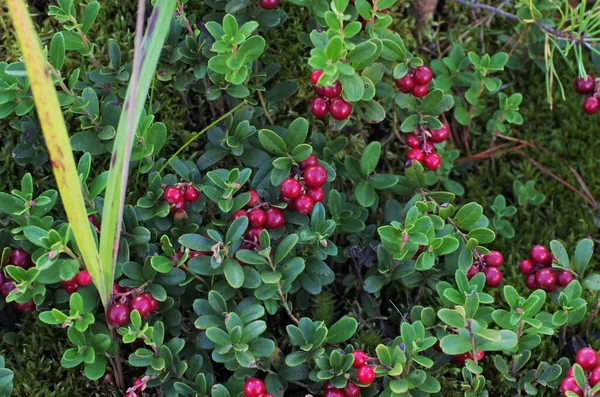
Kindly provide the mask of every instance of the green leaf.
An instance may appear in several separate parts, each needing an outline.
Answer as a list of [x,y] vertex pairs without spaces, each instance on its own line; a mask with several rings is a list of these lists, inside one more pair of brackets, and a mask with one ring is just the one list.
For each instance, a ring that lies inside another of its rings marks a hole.
[[466,322],[464,318],[459,315],[457,311],[449,309],[442,309],[438,311],[438,317],[445,323],[455,328],[463,328],[466,326]]
[[377,140],[368,144],[363,153],[361,157],[360,164],[360,169],[362,174],[366,176],[372,173],[375,169],[379,161],[381,153],[381,145]]
[[466,336],[460,335],[447,335],[440,340],[440,346],[445,354],[453,355],[465,353],[472,350],[472,347],[470,341]]
[[258,134],[259,140],[262,145],[269,153],[280,156],[285,156],[287,152],[285,143],[281,137],[274,132],[266,129],[261,129]]
[[296,234],[290,234],[283,239],[279,244],[275,252],[274,259],[274,264],[277,265],[289,254],[296,245],[299,239]]
[[574,270],[579,274],[583,274],[586,269],[593,254],[594,247],[592,239],[583,239],[578,242],[576,247],[573,259]]
[[550,246],[552,253],[556,258],[558,262],[561,266],[569,268],[569,257],[564,246],[557,240],[553,240],[550,242]]
[[344,316],[330,327],[327,335],[326,342],[336,344],[345,342],[352,337],[355,333],[358,326],[357,320],[352,317]]
[[340,57],[344,44],[342,38],[339,36],[334,36],[327,44],[325,50],[325,55],[329,61],[337,61]]
[[226,240],[227,244],[234,243],[240,240],[243,235],[248,227],[248,217],[244,216],[239,218],[232,222],[227,231]]
[[480,244],[487,244],[492,242],[495,238],[495,234],[492,230],[485,228],[476,228],[468,233],[468,237],[476,239]]
[[472,202],[467,204],[460,208],[455,217],[456,224],[460,229],[465,229],[475,224],[480,218],[483,214],[483,210],[482,206],[476,203]]
[[224,273],[227,281],[233,288],[237,289],[242,287],[244,280],[244,273],[242,267],[238,261],[230,259],[225,259],[223,266]]
[[49,54],[50,62],[54,68],[58,71],[62,68],[65,58],[65,42],[63,34],[61,32],[57,32],[52,38],[49,49]]
[[343,91],[342,94],[345,99],[350,102],[356,102],[362,99],[365,91],[364,84],[363,80],[356,73],[349,75],[340,75],[339,80],[343,87]]

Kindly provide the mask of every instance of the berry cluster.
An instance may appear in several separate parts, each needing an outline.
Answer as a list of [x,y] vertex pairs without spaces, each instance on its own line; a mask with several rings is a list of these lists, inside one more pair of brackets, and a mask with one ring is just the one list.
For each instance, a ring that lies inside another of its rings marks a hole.
[[81,286],[87,286],[92,284],[92,278],[87,270],[80,270],[71,280],[61,281],[61,285],[66,292],[70,294],[76,291]]
[[132,294],[137,294],[137,290],[130,290],[126,287],[122,287],[117,284],[113,284],[113,295],[115,298],[115,302],[107,309],[107,320],[111,326],[115,327],[115,328],[127,325],[130,321],[130,314],[132,310],[137,310],[143,319],[158,309],[158,303],[151,293],[149,292],[138,294],[132,298]]
[[[235,212],[232,217],[232,221],[242,217],[248,217],[249,227],[246,233],[246,239],[258,244],[260,234],[263,229],[274,230],[284,227],[285,221],[284,211],[279,208],[272,207],[267,203],[263,203],[259,194],[254,190],[249,190],[248,192],[251,197],[247,204],[248,209],[241,209]],[[248,245],[243,245],[241,249],[248,249]]]
[[316,85],[323,74],[323,70],[316,70],[311,73],[310,79],[314,90],[318,96],[313,99],[310,106],[311,112],[315,117],[324,118],[329,112],[333,118],[337,120],[344,120],[348,118],[352,111],[352,105],[340,96],[342,92],[343,88],[340,82],[336,80],[333,85],[322,87]]
[[266,393],[266,389],[265,385],[263,381],[257,378],[249,378],[244,385],[243,392],[245,397],[274,397],[272,394]]
[[426,96],[429,90],[429,84],[433,79],[433,72],[428,66],[420,66],[409,71],[406,75],[399,79],[395,79],[395,83],[398,89],[405,93],[409,93],[418,98],[422,98]]
[[[357,382],[367,386],[371,384],[375,378],[375,371],[367,363],[370,357],[360,350],[356,350],[351,353],[354,358],[352,366],[353,368],[357,369],[356,377]],[[324,385],[324,397],[356,397],[360,395],[360,387],[351,382],[347,382],[346,386],[342,389],[335,388],[328,380]]]
[[170,205],[170,214],[179,217],[185,217],[185,211],[188,202],[192,203],[198,200],[200,196],[199,190],[189,183],[179,183],[174,186],[170,186],[165,188],[163,196],[164,200]]
[[491,251],[485,256],[478,258],[477,262],[473,264],[466,274],[469,280],[479,272],[483,272],[486,278],[486,285],[489,287],[497,287],[502,282],[503,276],[499,268],[504,263],[503,255],[498,251]]
[[319,165],[317,157],[312,153],[307,159],[299,163],[301,171],[301,175],[298,175],[298,179],[294,177],[289,177],[284,180],[280,186],[280,196],[281,200],[287,203],[287,209],[294,210],[300,214],[306,215],[312,212],[315,203],[324,201],[325,193],[322,187],[327,181],[328,176],[326,170],[323,166]]
[[[17,248],[10,253],[8,260],[6,264],[28,269],[33,266],[30,255],[26,251],[21,248]],[[1,272],[0,273],[0,294],[5,298],[16,288],[14,281],[9,277]],[[19,303],[13,300],[11,304],[16,310],[22,313],[27,313],[32,311],[35,306],[32,300],[24,303]]]
[[267,10],[271,10],[277,8],[280,2],[280,0],[259,0],[259,3],[262,8]]
[[410,149],[407,154],[407,159],[410,161],[417,161],[421,163],[427,168],[434,171],[438,169],[441,165],[441,158],[436,152],[434,144],[444,142],[450,135],[450,131],[449,127],[446,123],[442,123],[442,127],[438,129],[427,130],[420,126],[415,133],[408,134],[406,137],[406,142]]
[[583,104],[583,109],[585,113],[591,115],[597,113],[600,108],[600,85],[591,75],[587,75],[585,79],[580,77],[576,78],[574,84],[574,88],[576,92],[583,95],[592,94],[592,95],[586,98]]
[[527,276],[526,281],[526,286],[532,290],[541,289],[547,292],[551,292],[555,291],[557,287],[565,287],[573,280],[573,276],[569,271],[556,269],[551,268],[553,257],[550,253],[547,248],[541,245],[535,245],[530,249],[529,258],[521,260],[519,264],[519,272]]
[[[576,363],[580,365],[585,372],[586,378],[586,388],[591,388],[600,382],[600,366],[598,366],[598,354],[593,348],[581,348],[576,355]],[[576,382],[573,371],[573,366],[567,370],[566,376],[561,383],[560,389],[564,396],[568,390],[569,391],[581,396],[584,394],[580,386]]]

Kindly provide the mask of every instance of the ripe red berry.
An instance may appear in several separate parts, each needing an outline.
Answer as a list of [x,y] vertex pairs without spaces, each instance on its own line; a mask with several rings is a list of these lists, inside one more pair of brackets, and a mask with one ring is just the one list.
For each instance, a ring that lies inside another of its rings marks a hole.
[[551,257],[549,252],[544,246],[540,245],[535,245],[530,249],[529,257],[534,264],[542,265],[547,266],[551,264]]
[[324,392],[323,397],[345,397],[343,390],[337,389],[329,389]]
[[484,256],[484,260],[488,266],[495,267],[500,267],[503,263],[503,256],[501,252],[497,251],[490,251],[490,253]]
[[467,272],[466,275],[469,280],[473,278],[479,271],[478,267],[474,265],[472,265]]
[[323,70],[319,70],[321,69],[317,70],[311,71],[310,80],[313,85],[317,85],[318,82],[320,78],[323,74]]
[[19,303],[13,300],[12,304],[15,309],[21,313],[25,314],[31,312],[35,307],[33,301],[28,301],[24,303]]
[[317,166],[312,166],[305,169],[303,174],[306,185],[311,188],[323,186],[327,181],[327,177],[328,177],[326,169],[320,165],[315,165]]
[[460,365],[464,365],[468,357],[467,353],[464,353],[460,354],[452,355],[452,360],[456,363]]
[[31,257],[26,251],[21,248],[17,248],[11,252],[8,260],[8,264],[23,268],[28,269],[32,266]]
[[260,397],[275,397],[271,394],[267,393],[268,394],[264,394]]
[[340,82],[336,80],[333,85],[329,86],[323,87],[323,95],[329,98],[336,98],[340,96],[342,92],[342,86]]
[[361,368],[366,362],[368,357],[363,350],[355,350],[351,353],[354,357],[354,360],[352,366],[355,368]]
[[259,208],[258,208],[251,210],[248,212],[248,216],[249,224],[254,227],[262,227],[264,224],[266,220],[266,216],[265,211]]
[[281,196],[281,200],[287,204],[287,207],[285,207],[289,210],[295,210],[295,200],[293,199],[288,198],[284,196]]
[[498,268],[494,267],[488,267],[484,270],[484,274],[486,278],[486,286],[491,287],[497,287],[502,281],[502,273]]
[[133,384],[134,387],[139,387],[145,384],[142,378],[138,377],[134,379]]
[[551,269],[547,268],[543,268],[536,272],[535,277],[536,285],[540,288],[548,292],[550,292],[554,290],[556,286],[556,277],[555,272]]
[[187,185],[185,189],[184,194],[185,200],[192,203],[198,200],[200,196],[200,193],[198,189],[191,185]]
[[428,92],[429,88],[428,85],[415,85],[411,91],[412,95],[418,98],[422,98],[426,96]]
[[413,76],[411,73],[407,73],[406,75],[399,79],[395,79],[395,83],[397,87],[401,91],[405,93],[407,93],[411,92],[415,85],[415,81]]
[[129,307],[123,304],[114,304],[109,307],[107,314],[107,320],[110,325],[114,327],[120,327],[124,326],[129,323],[130,319],[130,311]]
[[259,3],[262,8],[265,9],[269,10],[277,8],[280,2],[280,0],[259,0]]
[[168,187],[164,190],[164,192],[163,197],[166,202],[173,205],[174,204],[181,202],[183,200],[184,196],[180,189],[172,186]]
[[446,123],[442,123],[442,127],[439,129],[430,130],[431,138],[430,138],[432,142],[436,143],[440,143],[446,140],[450,135],[450,131],[449,127]]
[[332,99],[329,110],[333,118],[337,120],[343,120],[347,119],[350,115],[352,111],[352,105],[343,99],[341,98]]
[[243,392],[246,397],[259,397],[263,395],[266,391],[265,385],[263,381],[259,379],[255,378],[249,378],[244,385]]
[[133,392],[129,392],[124,395],[124,397],[139,397],[139,395],[135,392],[131,391]]
[[247,239],[255,242],[258,243],[259,241],[260,234],[264,228],[260,227],[252,227],[254,228],[249,228],[246,232],[246,237]]
[[147,317],[152,311],[152,306],[147,297],[143,295],[139,295],[132,299],[129,304],[131,311],[137,310],[142,318]]
[[532,261],[528,259],[524,259],[519,262],[519,270],[521,274],[526,275],[530,275],[533,271],[534,265]]
[[374,370],[370,367],[366,365],[364,365],[358,369],[357,374],[357,380],[361,383],[365,384],[369,384],[372,383],[375,378],[375,374]]
[[[485,355],[485,352],[483,351],[477,351],[477,361],[479,361],[483,359]],[[473,359],[473,356],[471,352],[469,352],[468,351],[467,356],[469,359]]]
[[311,213],[314,207],[314,201],[311,196],[310,196],[306,194],[299,196],[295,201],[295,207],[297,212],[304,215]]
[[100,224],[97,220],[95,215],[88,215],[88,220],[94,227],[98,229],[100,228]]
[[14,288],[15,290],[15,286],[13,282],[11,281],[6,281],[1,285],[0,286],[0,293],[3,297],[7,297]]
[[587,347],[588,348],[583,348],[578,351],[576,355],[576,363],[580,365],[585,371],[591,370],[596,367],[597,367],[598,363],[598,354],[594,349]]
[[408,134],[406,137],[406,143],[409,147],[414,148],[419,148],[421,145],[421,140],[414,134]]
[[184,200],[182,200],[171,205],[170,212],[171,215],[176,213],[176,212],[180,210],[185,211],[185,210],[187,206],[187,202]]
[[112,290],[112,295],[117,295],[123,292],[121,286],[119,284],[115,283],[113,283]]
[[327,100],[322,97],[319,96],[312,99],[310,108],[311,112],[314,116],[318,118],[322,118],[326,116],[329,111],[329,105]]
[[266,211],[266,217],[265,228],[270,230],[274,230],[283,227],[285,223],[285,218],[284,214],[282,210],[278,208],[271,208]]
[[250,194],[250,198],[246,206],[253,207],[257,205],[262,201],[258,192],[254,190],[248,190],[247,194],[248,193]]
[[79,285],[76,280],[77,276],[74,276],[72,279],[66,280],[61,281],[60,283],[63,288],[66,292],[70,294],[74,292],[78,289]]
[[[600,383],[600,367],[595,367],[591,372],[589,376],[589,380],[590,384],[592,387],[599,383]],[[571,370],[571,376],[573,376],[572,371],[572,367]],[[568,373],[567,372],[567,376],[569,376]]]
[[596,98],[592,96],[587,98],[586,98],[583,105],[583,109],[585,113],[591,115],[597,113],[600,108],[600,101]]
[[324,390],[331,390],[336,389],[331,383],[330,381],[326,381],[324,385]]
[[528,275],[526,279],[526,285],[529,289],[534,290],[538,288],[536,281],[535,274],[535,273]]
[[150,308],[152,313],[158,309],[158,302],[153,296],[151,293],[147,292],[147,293],[142,294],[148,301],[150,304]]
[[305,169],[311,166],[314,166],[319,164],[318,162],[318,158],[313,154],[311,154],[306,160],[299,162],[299,166],[303,169]]
[[243,217],[247,217],[248,215],[246,210],[242,209],[241,209],[237,211],[232,215],[232,219],[230,220],[234,221],[239,218]]
[[432,81],[433,77],[433,73],[431,69],[429,67],[425,66],[420,66],[415,69],[414,74],[414,79],[416,84],[419,85],[426,85],[430,83]]
[[[302,193],[302,187],[301,183],[297,180],[293,178],[286,178],[280,186],[280,192],[282,196],[287,198],[294,199],[298,198]],[[306,170],[305,173],[306,175]]]
[[315,201],[313,202],[323,202],[325,197],[325,193],[323,188],[321,187],[316,187],[307,190],[307,194]]
[[76,278],[77,285],[78,284],[82,286],[88,286],[88,285],[92,284],[92,278],[90,274],[87,270],[80,270],[77,274],[75,278]]
[[558,272],[557,279],[557,285],[561,287],[565,287],[570,284],[571,281],[573,281],[573,277],[571,273],[568,271],[565,270]]
[[585,79],[578,77],[574,82],[574,88],[577,93],[582,94],[589,94],[593,92],[594,90],[595,82],[593,77],[588,74],[586,78],[587,79]]
[[344,394],[345,397],[356,397],[360,395],[360,387],[359,387],[355,384],[351,382],[348,382],[344,388],[343,390]]
[[430,153],[425,156],[423,163],[428,169],[435,171],[441,166],[441,160],[440,156],[436,153]]
[[561,391],[565,396],[567,391],[570,391],[578,395],[582,395],[583,393],[582,389],[578,386],[576,381],[574,377],[565,377],[561,383],[560,388]]
[[407,156],[408,160],[413,161],[423,162],[425,158],[425,154],[422,150],[417,148],[412,148],[414,149],[409,150],[407,154]]

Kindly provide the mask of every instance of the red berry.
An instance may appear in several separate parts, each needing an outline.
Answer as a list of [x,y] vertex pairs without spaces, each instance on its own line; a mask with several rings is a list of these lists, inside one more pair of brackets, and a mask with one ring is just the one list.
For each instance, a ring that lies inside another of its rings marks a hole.
[[[595,367],[591,372],[589,376],[589,380],[590,384],[592,387],[599,383],[600,383],[600,367]],[[571,375],[568,374],[568,372],[567,372],[567,376],[573,376],[572,372],[572,368],[570,368],[571,370]]]
[[[485,352],[483,351],[477,351],[477,361],[479,361],[483,359],[485,355]],[[473,356],[471,352],[467,353],[467,357],[470,359],[473,359]]]
[[259,0],[259,3],[262,8],[265,9],[269,10],[277,8],[280,2],[280,0]]
[[540,288],[548,292],[550,292],[554,290],[556,286],[556,277],[555,272],[551,269],[547,268],[543,268],[536,272],[535,277],[536,285]]
[[450,131],[449,127],[446,123],[442,123],[442,127],[439,129],[430,130],[431,138],[430,138],[432,142],[436,143],[440,143],[446,140],[450,135]]
[[325,193],[323,188],[321,187],[317,187],[307,190],[307,194],[315,201],[313,202],[323,202],[325,197]]
[[265,228],[271,230],[277,229],[283,227],[285,223],[285,218],[284,214],[282,210],[278,208],[271,208],[266,211],[266,217]]
[[250,198],[246,206],[253,207],[257,205],[262,201],[258,192],[254,190],[248,190],[247,194],[248,193],[250,194]]
[[538,265],[549,266],[552,260],[551,256],[548,250],[544,246],[540,245],[535,245],[530,249],[529,257],[533,263]]
[[441,160],[440,156],[436,153],[431,153],[426,155],[423,162],[425,166],[429,169],[434,171],[438,169],[441,165]]
[[565,287],[569,285],[572,280],[573,282],[573,277],[571,273],[569,271],[563,270],[558,273],[557,278],[557,285],[561,287]]
[[413,96],[414,96],[418,98],[422,98],[426,96],[428,92],[429,89],[428,85],[415,85],[411,92]]
[[416,84],[419,85],[426,85],[430,83],[432,81],[433,77],[433,73],[431,69],[429,67],[425,66],[420,66],[415,69],[414,74],[414,79]]
[[320,165],[315,165],[317,166],[312,166],[305,169],[303,174],[304,180],[307,186],[311,188],[323,186],[327,181],[327,177],[328,177],[326,169]]
[[143,295],[139,295],[132,299],[129,304],[131,311],[137,310],[142,318],[147,317],[152,311],[152,306],[147,297]]
[[329,111],[329,108],[328,101],[322,97],[318,96],[320,97],[316,97],[311,101],[311,105],[310,108],[311,112],[315,117],[322,118],[326,116]]
[[395,83],[397,87],[401,91],[405,93],[407,93],[411,92],[415,85],[415,81],[412,74],[411,73],[407,73],[406,75],[399,79],[395,79]]
[[460,365],[464,365],[468,357],[468,355],[467,353],[464,353],[460,354],[452,355],[452,358],[454,362]]
[[576,355],[576,363],[578,364],[586,371],[594,369],[598,364],[598,356],[597,352],[593,349],[588,347],[589,348],[583,348],[578,351]]
[[134,379],[133,386],[138,388],[142,391],[146,388],[146,384],[145,383],[141,377],[138,377]]
[[95,215],[88,215],[88,220],[94,227],[98,229],[100,228],[100,224],[97,220]]
[[13,250],[10,255],[8,260],[8,264],[12,265],[26,269],[30,268],[32,264],[31,257],[26,251],[21,248],[16,248],[18,249]]
[[375,378],[375,374],[374,370],[370,367],[366,365],[364,365],[358,369],[357,374],[357,379],[360,383],[364,384],[368,384],[372,383]]
[[264,224],[266,220],[266,216],[265,211],[259,208],[258,208],[251,210],[248,212],[248,216],[249,224],[254,227],[262,227]]
[[473,278],[479,271],[477,266],[473,265],[472,265],[467,272],[466,275],[469,280]]
[[237,211],[232,215],[232,219],[230,220],[234,221],[239,218],[243,217],[247,217],[248,215],[246,210],[242,209],[241,209]]
[[490,253],[484,256],[484,260],[488,266],[495,267],[500,267],[503,263],[503,256],[501,252],[497,251],[490,251]]
[[78,284],[82,286],[88,286],[88,285],[92,284],[92,278],[90,274],[87,270],[80,270],[77,274],[75,278],[76,278],[77,285]]
[[585,99],[583,106],[583,109],[585,113],[591,115],[597,113],[600,108],[600,101],[596,98],[592,96]]
[[153,296],[151,293],[148,292],[141,295],[142,296],[146,298],[150,304],[151,313],[157,310],[158,308],[158,302]]
[[249,228],[246,232],[246,237],[247,239],[255,242],[258,243],[259,241],[260,234],[264,228],[260,227],[255,227],[253,228]]
[[566,372],[566,377],[573,377],[574,375],[574,369],[573,367],[569,367]]
[[323,397],[345,397],[345,395],[343,391],[339,389],[329,389],[324,392]]
[[359,387],[355,384],[351,382],[348,382],[346,386],[345,386],[343,390],[344,394],[345,397],[356,397],[360,395],[360,387]]
[[408,160],[413,161],[423,162],[425,158],[425,154],[422,150],[417,148],[412,148],[414,149],[409,150],[407,154],[407,156]]
[[535,274],[535,273],[527,276],[526,281],[526,285],[529,289],[534,290],[538,288],[536,281]]
[[421,145],[421,140],[414,134],[408,134],[406,137],[406,143],[409,147],[414,148],[419,148]]
[[565,377],[561,383],[560,388],[561,391],[565,396],[567,391],[570,391],[577,394],[577,395],[581,395],[584,393],[578,385],[574,377]]
[[185,200],[192,203],[198,200],[200,196],[200,193],[198,189],[191,185],[187,185],[185,189],[184,194]]
[[342,86],[340,82],[336,80],[333,85],[329,86],[323,87],[323,95],[329,98],[336,98],[340,96],[342,92]]
[[62,286],[65,291],[69,294],[76,292],[79,286],[77,283],[75,283],[65,284],[61,283]]
[[243,391],[245,397],[259,397],[263,395],[266,391],[265,385],[263,381],[259,379],[255,378],[249,378],[245,383]]
[[11,291],[15,289],[15,286],[13,282],[11,281],[6,281],[1,285],[0,286],[0,293],[3,297],[7,297],[10,293]]
[[24,303],[18,303],[15,301],[13,301],[12,304],[15,309],[21,313],[25,314],[31,312],[35,307],[33,301],[29,301]]
[[316,70],[312,71],[310,76],[310,80],[313,85],[317,85],[318,82],[320,78],[323,74],[323,70]]
[[332,99],[329,110],[333,118],[337,120],[343,120],[347,119],[350,115],[352,111],[352,105],[343,99],[341,98]]
[[361,368],[366,363],[368,356],[361,350],[355,350],[351,353],[354,357],[354,360],[352,366],[355,368]]
[[336,388],[332,385],[330,381],[326,381],[324,385],[324,390],[336,390]]
[[295,207],[297,212],[301,214],[306,215],[312,212],[312,210],[314,207],[314,201],[311,196],[305,194],[298,197],[295,201]]
[[129,392],[124,395],[124,397],[139,397],[139,396],[136,392],[132,391],[133,392]]
[[314,166],[319,164],[318,162],[318,158],[313,154],[311,154],[306,160],[299,162],[299,166],[303,169],[305,169],[311,166]]
[[280,192],[282,196],[292,199],[298,198],[302,193],[302,187],[301,183],[297,180],[293,178],[286,178],[280,186]]
[[275,397],[271,394],[267,393],[268,394],[264,394],[260,397]]
[[287,204],[287,207],[285,207],[289,210],[295,210],[295,200],[283,196],[282,195],[281,200]]
[[519,266],[519,270],[521,274],[526,275],[530,275],[533,271],[534,265],[532,261],[528,259],[525,259],[520,261]]
[[120,327],[124,326],[129,323],[130,319],[129,314],[130,316],[130,311],[129,307],[123,304],[114,304],[109,307],[107,314],[107,320],[110,325],[114,327]]
[[180,189],[172,186],[165,188],[164,194],[163,196],[165,201],[170,204],[175,204],[180,202],[183,200],[184,196]]
[[502,273],[498,268],[494,267],[488,267],[483,271],[486,278],[486,286],[491,287],[497,287],[502,281]]
[[578,77],[574,82],[574,88],[577,93],[582,94],[589,94],[593,92],[594,90],[595,83],[594,78],[588,74],[586,78],[587,79],[585,79]]
[[119,284],[115,283],[113,283],[112,291],[112,295],[117,295],[123,292],[121,286]]
[[187,206],[187,202],[183,200],[182,200],[171,205],[170,212],[171,215],[176,213],[176,212],[180,210],[185,211],[185,210]]

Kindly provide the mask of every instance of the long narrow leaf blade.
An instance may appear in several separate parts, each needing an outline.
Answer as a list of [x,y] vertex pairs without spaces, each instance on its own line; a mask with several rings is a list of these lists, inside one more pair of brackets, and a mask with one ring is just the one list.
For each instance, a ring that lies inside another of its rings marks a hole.
[[118,244],[122,223],[122,217],[125,198],[132,143],[139,121],[164,43],[176,5],[176,0],[158,0],[150,17],[147,29],[140,48],[136,48],[134,56],[134,68],[117,129],[111,161],[111,167],[107,185],[102,218],[102,232],[100,244],[100,259],[106,284],[110,285],[113,281],[114,269],[116,263]]
[[37,112],[47,147],[53,171],[64,207],[71,227],[87,269],[90,273],[103,302],[106,306],[110,298],[110,293],[106,294],[105,280],[100,264],[97,249],[88,220],[82,192],[82,188],[79,180],[71,147],[62,112],[58,100],[55,87],[51,79],[47,62],[33,24],[23,0],[7,0],[10,17],[13,23],[19,45],[24,59],[27,73],[33,94]]

